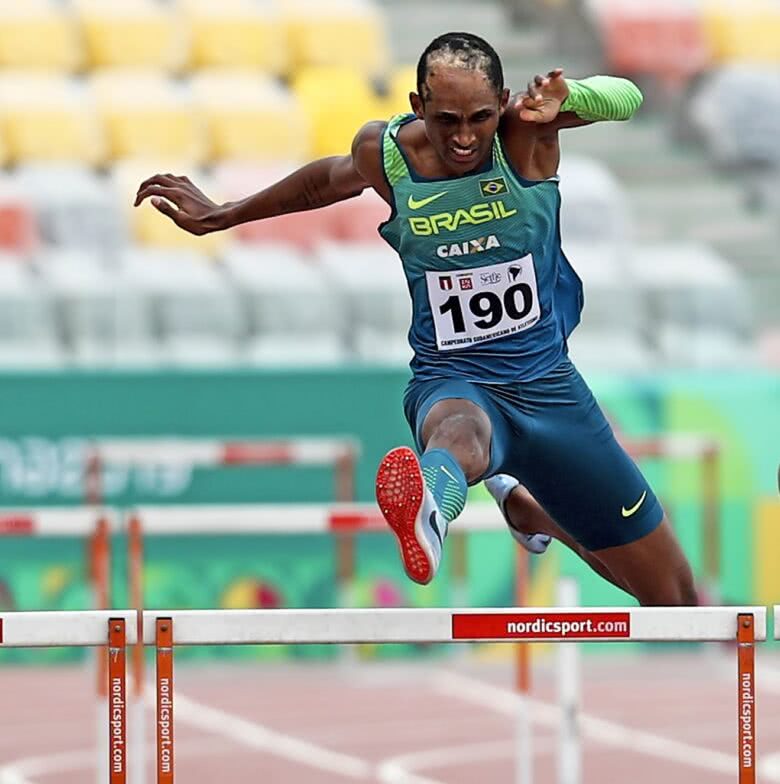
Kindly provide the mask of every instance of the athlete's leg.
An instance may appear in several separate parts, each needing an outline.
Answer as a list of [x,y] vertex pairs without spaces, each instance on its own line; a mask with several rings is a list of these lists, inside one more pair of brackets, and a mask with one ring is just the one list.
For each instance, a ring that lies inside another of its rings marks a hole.
[[469,483],[473,483],[484,475],[487,470],[490,459],[490,444],[492,429],[490,419],[484,410],[474,402],[464,399],[443,399],[434,404],[425,417],[421,431],[422,439],[426,453],[435,449],[444,449],[456,460]]
[[[556,535],[552,521],[578,545],[577,551],[595,568],[600,562],[616,584],[628,590],[642,605],[678,605],[696,603],[696,596],[691,571],[659,503],[643,475],[615,439],[612,430],[585,383],[571,364],[563,365],[537,382],[525,384],[518,390],[518,402],[513,424],[516,431],[524,435],[528,447],[524,453],[518,452],[512,471],[551,519],[547,521],[537,513],[532,528]],[[523,510],[517,510],[517,522],[522,524]]]
[[441,560],[443,544],[449,524],[462,510],[465,503],[468,483],[479,480],[489,468],[493,428],[487,410],[496,413],[486,393],[475,384],[444,380],[429,382],[411,382],[405,401],[406,414],[412,427],[421,457],[405,447],[394,448],[383,458],[377,473],[376,490],[379,507],[388,524],[398,539],[403,563],[408,576],[417,582],[425,584],[433,578]]
[[665,515],[660,525],[654,530],[636,541],[618,546],[596,550],[594,554],[620,582],[624,582],[632,593],[642,605],[672,606],[677,605],[696,605],[698,600],[691,569],[673,532],[668,520]]
[[572,536],[559,526],[523,486],[518,484],[511,491],[507,497],[504,508],[508,523],[516,530],[526,535],[541,534],[549,536],[561,542],[581,558],[599,575],[617,587],[634,595],[629,585],[615,577],[600,559],[577,542]]
[[633,596],[643,605],[694,605],[698,601],[691,571],[666,517],[655,530],[635,542],[610,548],[589,551],[558,525],[524,487],[518,485],[508,496],[505,508],[510,524],[524,534],[543,533],[559,540],[574,552],[602,577]]

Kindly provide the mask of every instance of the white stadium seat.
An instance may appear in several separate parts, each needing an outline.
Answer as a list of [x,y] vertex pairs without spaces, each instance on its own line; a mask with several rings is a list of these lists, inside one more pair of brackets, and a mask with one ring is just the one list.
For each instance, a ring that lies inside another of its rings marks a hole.
[[44,243],[65,248],[90,248],[109,253],[127,240],[127,233],[121,209],[112,187],[106,178],[79,164],[37,165],[20,166],[15,173],[15,179],[21,191],[29,201],[35,212],[39,235]]
[[383,364],[406,363],[411,356],[406,340],[411,318],[411,306],[407,283],[399,259],[393,250],[382,245],[350,243],[346,244],[328,243],[322,245],[318,252],[318,261],[340,292],[342,299],[342,309],[347,316],[349,330],[346,337],[353,351],[363,360]]
[[210,262],[207,256],[191,251],[183,251],[130,248],[121,253],[122,277],[141,291],[148,300],[165,363],[173,365],[225,366],[235,364],[237,357],[237,340],[240,328],[239,305],[234,293],[216,265]]
[[686,242],[674,244],[641,245],[627,257],[627,266],[640,288],[647,307],[647,332],[666,365],[678,367],[735,367],[747,365],[753,361],[752,314],[749,291],[745,281],[733,266],[708,247],[700,244]]
[[251,364],[330,364],[345,358],[343,334],[349,327],[335,291],[320,266],[286,244],[265,244],[251,247],[236,245],[223,254],[224,266],[241,302],[241,310],[244,315],[244,340],[243,357]]
[[127,283],[117,268],[107,266],[100,254],[80,249],[57,249],[41,253],[38,258],[38,265],[45,290],[56,305],[70,362],[80,366],[101,366],[154,365],[159,363],[160,357],[151,332],[151,311],[141,292]]
[[41,287],[32,268],[19,257],[0,252],[0,366],[4,369],[20,369],[61,366],[65,359],[57,335],[56,324],[52,302]]

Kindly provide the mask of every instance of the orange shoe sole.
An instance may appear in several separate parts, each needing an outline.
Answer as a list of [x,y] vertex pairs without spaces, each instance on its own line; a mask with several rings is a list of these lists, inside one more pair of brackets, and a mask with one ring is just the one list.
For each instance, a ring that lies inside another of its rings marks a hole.
[[431,561],[416,536],[416,523],[424,495],[424,480],[417,456],[412,450],[406,447],[399,447],[390,451],[381,461],[376,475],[376,498],[381,512],[391,529],[397,537],[404,568],[409,578],[420,584],[427,584],[433,577]]

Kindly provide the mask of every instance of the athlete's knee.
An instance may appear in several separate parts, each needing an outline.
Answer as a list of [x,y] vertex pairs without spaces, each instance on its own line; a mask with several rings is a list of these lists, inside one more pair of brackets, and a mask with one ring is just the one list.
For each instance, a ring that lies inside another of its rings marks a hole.
[[692,573],[689,564],[685,562],[661,574],[651,589],[636,597],[643,606],[697,606],[699,601]]
[[490,457],[489,453],[490,435],[479,416],[469,411],[461,411],[450,414],[439,421],[436,425],[427,441],[426,448],[444,448],[451,452],[460,465],[469,481],[475,481],[487,471]]

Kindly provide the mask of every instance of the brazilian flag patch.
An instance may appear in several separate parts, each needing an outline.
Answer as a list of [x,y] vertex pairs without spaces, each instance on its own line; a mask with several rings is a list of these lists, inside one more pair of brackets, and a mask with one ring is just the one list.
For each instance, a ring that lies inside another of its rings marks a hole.
[[502,177],[496,177],[498,178],[484,179],[479,181],[480,190],[483,197],[497,196],[507,192],[507,187],[505,179]]

